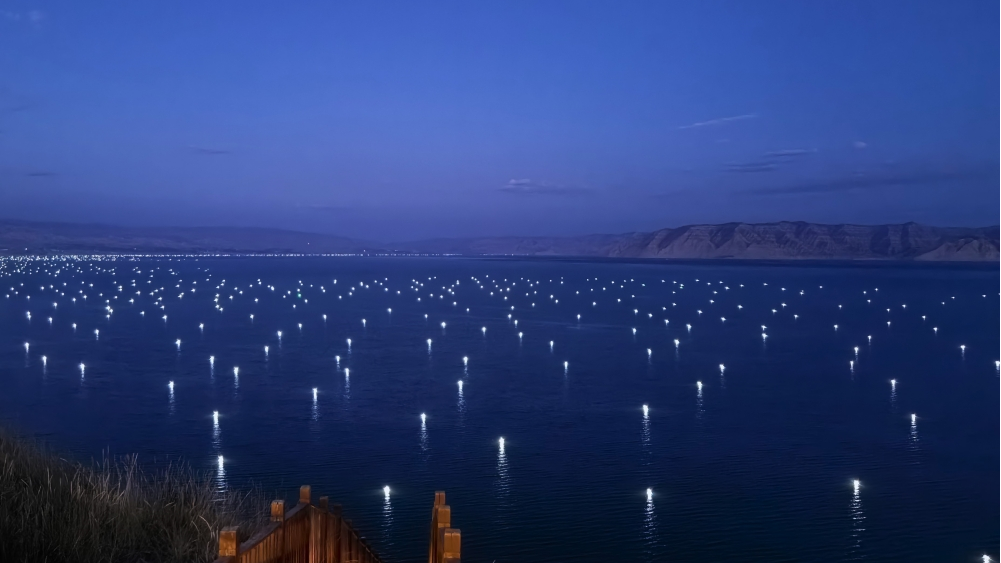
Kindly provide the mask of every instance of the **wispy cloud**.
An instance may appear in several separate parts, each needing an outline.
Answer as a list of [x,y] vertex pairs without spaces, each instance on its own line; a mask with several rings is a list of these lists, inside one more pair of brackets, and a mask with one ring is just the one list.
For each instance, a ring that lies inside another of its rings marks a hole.
[[187,148],[193,152],[197,154],[210,155],[224,155],[232,153],[229,149],[220,148],[216,147],[208,147],[196,146],[192,145]]
[[27,173],[28,177],[38,178],[51,177],[57,176],[57,173],[49,171],[34,171]]
[[745,163],[728,163],[726,166],[726,171],[730,172],[743,173],[768,172],[775,170],[778,166],[772,162],[747,162]]
[[862,141],[854,141],[853,146],[857,149],[864,149],[868,146],[866,142]]
[[768,172],[778,169],[780,164],[785,164],[799,159],[816,152],[816,149],[787,149],[783,150],[778,150],[765,153],[758,159],[746,162],[727,163],[725,169],[730,172],[743,173]]
[[816,152],[816,149],[788,149],[784,150],[780,150],[768,152],[764,154],[764,158],[773,159],[788,159],[802,157]]
[[939,182],[984,177],[986,172],[975,170],[956,170],[954,171],[921,171],[878,173],[870,173],[858,172],[845,177],[836,178],[777,187],[767,187],[744,190],[743,193],[758,195],[781,195],[838,192],[856,190],[865,190],[934,184]]
[[0,11],[0,19],[15,22],[25,22],[35,27],[39,27],[46,16],[45,13],[39,10],[32,10],[25,12],[5,11]]
[[589,189],[577,186],[569,186],[536,181],[529,179],[512,179],[507,183],[498,189],[499,191],[511,194],[534,195],[553,195],[555,196],[582,195],[590,193]]
[[758,114],[745,114],[742,115],[718,118],[713,119],[701,122],[698,122],[687,125],[679,126],[678,129],[686,129],[699,128],[709,126],[721,125],[730,122],[757,118]]

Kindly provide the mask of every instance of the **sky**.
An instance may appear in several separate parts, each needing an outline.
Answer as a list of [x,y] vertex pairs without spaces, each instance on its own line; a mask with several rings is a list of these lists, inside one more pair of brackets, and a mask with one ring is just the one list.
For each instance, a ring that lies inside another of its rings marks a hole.
[[564,235],[645,231],[696,223],[802,221],[869,224],[913,221],[942,226],[985,226],[999,223],[999,3],[913,0],[752,2],[480,1],[473,2],[41,1],[0,0],[0,218],[133,225],[256,226],[321,232],[379,241],[494,235]]

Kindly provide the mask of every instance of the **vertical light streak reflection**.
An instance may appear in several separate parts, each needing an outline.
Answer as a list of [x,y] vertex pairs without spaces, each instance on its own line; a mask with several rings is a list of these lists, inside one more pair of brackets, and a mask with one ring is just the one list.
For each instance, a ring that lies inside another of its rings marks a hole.
[[346,409],[350,400],[350,373],[349,368],[344,368],[344,404]]
[[318,408],[318,389],[313,387],[312,392],[312,397],[311,418],[313,422],[318,421],[318,415],[319,417]]
[[175,406],[174,383],[173,381],[169,381],[168,386],[169,395],[168,396],[168,402],[169,414],[171,415],[175,414],[176,406]]
[[388,485],[383,488],[384,496],[383,509],[382,514],[383,518],[382,527],[382,535],[383,541],[386,545],[391,546],[393,542],[391,540],[392,536],[393,520],[392,506],[391,501],[390,488]]
[[213,411],[212,416],[213,423],[212,432],[212,448],[217,460],[216,483],[216,493],[220,495],[224,494],[226,490],[226,485],[224,463],[224,459],[221,453],[221,431],[219,421],[219,411]]
[[498,477],[497,482],[498,518],[498,523],[502,525],[506,524],[506,513],[508,512],[509,504],[508,500],[510,489],[510,479],[508,467],[508,460],[506,455],[504,438],[502,436],[498,443],[499,445],[497,463],[497,473]]
[[643,536],[645,560],[650,561],[657,561],[657,538],[656,517],[654,509],[653,490],[649,487],[646,491],[646,502],[644,514]]
[[697,382],[696,414],[697,421],[702,422],[704,415],[704,402],[702,386],[702,382]]
[[849,559],[859,559],[864,558],[861,549],[862,535],[865,530],[865,516],[863,512],[860,496],[860,480],[853,480],[853,493],[850,505],[850,509],[852,524],[852,528],[849,549]]
[[896,379],[891,379],[890,384],[891,382],[890,400],[891,412],[897,412],[897,402],[896,383]]
[[216,486],[216,492],[220,497],[226,493],[227,487],[225,468],[224,457],[220,453],[217,457]]
[[641,440],[644,451],[649,458],[650,451],[651,433],[649,413],[649,407],[645,403],[642,408],[642,419]]
[[421,415],[421,424],[419,438],[419,442],[420,444],[422,461],[427,462],[429,455],[429,448],[428,435],[426,423],[426,416],[423,412]]
[[219,415],[218,411],[213,411],[213,418],[212,441],[214,451],[218,454],[219,450],[221,447],[221,431],[219,423]]

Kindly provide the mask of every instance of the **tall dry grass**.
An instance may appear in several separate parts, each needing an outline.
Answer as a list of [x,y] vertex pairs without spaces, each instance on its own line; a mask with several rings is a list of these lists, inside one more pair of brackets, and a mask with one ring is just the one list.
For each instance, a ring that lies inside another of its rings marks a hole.
[[107,460],[90,466],[62,459],[34,442],[0,430],[0,562],[91,563],[184,563],[212,561],[217,551],[218,530],[227,526],[240,526],[241,541],[267,523],[268,502],[258,489],[243,493],[217,491],[209,475],[196,473],[189,466],[175,464],[157,470],[145,470],[138,465],[135,456]]

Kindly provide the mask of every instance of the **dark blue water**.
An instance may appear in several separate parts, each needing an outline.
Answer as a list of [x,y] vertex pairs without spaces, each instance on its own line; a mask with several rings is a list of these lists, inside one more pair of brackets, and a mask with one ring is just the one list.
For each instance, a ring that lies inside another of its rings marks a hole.
[[181,457],[215,476],[220,487],[241,488],[250,480],[289,496],[304,482],[341,505],[388,562],[422,560],[434,490],[445,489],[467,561],[976,561],[999,550],[999,276],[996,268],[780,267],[396,258],[205,258],[81,261],[3,261],[0,307],[0,419],[83,459],[138,451],[147,461]]

